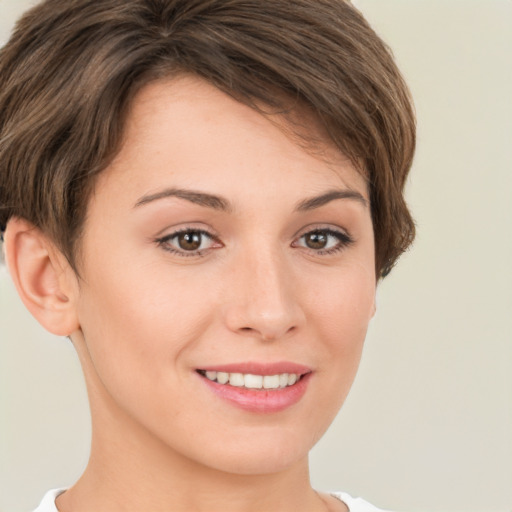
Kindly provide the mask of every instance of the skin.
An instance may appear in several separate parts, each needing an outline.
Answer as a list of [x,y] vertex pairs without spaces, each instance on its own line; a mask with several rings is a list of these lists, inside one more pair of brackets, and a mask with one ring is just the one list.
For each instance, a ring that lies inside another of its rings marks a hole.
[[[114,162],[100,177],[90,202],[80,253],[79,279],[49,242],[39,241],[48,251],[51,270],[39,271],[51,285],[61,316],[40,322],[54,332],[71,335],[83,368],[90,398],[93,427],[91,458],[83,477],[56,501],[61,512],[136,510],[211,511],[286,511],[347,510],[343,503],[315,492],[309,484],[308,452],[324,433],[344,401],[355,376],[369,322],[375,311],[374,237],[365,180],[345,157],[325,143],[313,151],[302,148],[278,119],[269,120],[197,78],[186,76],[147,85],[136,97],[127,124],[124,143]],[[266,362],[289,361],[307,366],[312,372],[306,392],[299,402],[278,413],[263,414],[242,410],[214,395],[195,371],[200,367],[250,361]],[[227,210],[215,209],[181,197],[158,197],[163,191],[178,188],[220,196],[231,205]],[[10,222],[11,260],[30,258],[23,244],[38,232],[23,229],[23,221]],[[173,233],[185,229],[207,231],[212,237],[201,236],[201,251],[185,251]],[[297,212],[296,204],[334,189],[352,197],[334,198],[315,208]],[[332,253],[324,252],[305,234],[321,230]],[[313,120],[304,116],[316,139],[323,136]],[[31,307],[37,317],[44,308]],[[342,233],[341,240],[325,230]]]

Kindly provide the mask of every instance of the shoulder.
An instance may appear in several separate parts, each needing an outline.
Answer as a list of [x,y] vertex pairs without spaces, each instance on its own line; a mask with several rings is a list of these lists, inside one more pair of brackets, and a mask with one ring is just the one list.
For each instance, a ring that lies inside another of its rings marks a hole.
[[64,489],[54,489],[47,492],[39,505],[33,512],[58,512],[57,507],[56,509],[55,501],[58,496],[66,490]]
[[338,499],[347,505],[350,512],[391,512],[379,509],[366,501],[359,497],[355,498],[344,492],[331,492],[330,495]]

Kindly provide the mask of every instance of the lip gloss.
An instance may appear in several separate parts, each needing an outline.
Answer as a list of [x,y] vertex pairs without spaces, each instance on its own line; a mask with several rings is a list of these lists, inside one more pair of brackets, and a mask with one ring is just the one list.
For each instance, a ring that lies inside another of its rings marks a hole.
[[198,371],[197,375],[216,396],[243,410],[258,413],[276,413],[284,410],[298,402],[306,392],[312,373],[310,369],[302,365],[282,362],[266,364],[249,362],[240,364],[220,365],[205,368],[201,368],[201,372],[210,371],[259,375],[263,376],[283,374],[284,373],[301,375],[295,384],[281,388],[271,389],[250,389],[212,381]]

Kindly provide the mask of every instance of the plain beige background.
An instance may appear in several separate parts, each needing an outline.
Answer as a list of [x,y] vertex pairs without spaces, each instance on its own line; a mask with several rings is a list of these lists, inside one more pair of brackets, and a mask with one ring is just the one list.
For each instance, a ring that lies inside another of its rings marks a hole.
[[[359,0],[357,4],[392,48],[415,96],[418,116],[418,150],[407,194],[419,228],[416,244],[378,289],[378,312],[370,328],[361,369],[350,397],[332,428],[312,453],[312,481],[323,490],[344,490],[396,511],[512,512],[512,76],[512,0]],[[78,363],[69,341],[46,335],[22,308],[4,268],[0,272],[0,512],[17,512],[33,508],[48,488],[70,485],[86,464],[89,428],[86,398]],[[0,42],[5,42],[14,20],[31,2],[24,0],[0,0]]]

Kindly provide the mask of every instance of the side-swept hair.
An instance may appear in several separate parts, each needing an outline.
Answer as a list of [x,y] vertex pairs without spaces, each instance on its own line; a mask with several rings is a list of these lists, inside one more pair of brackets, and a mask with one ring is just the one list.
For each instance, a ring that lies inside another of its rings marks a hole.
[[0,229],[12,215],[25,218],[50,236],[76,269],[75,257],[95,177],[108,166],[120,147],[126,115],[137,91],[149,81],[186,72],[202,77],[221,90],[255,109],[262,105],[285,111],[290,98],[306,106],[317,118],[334,144],[358,165],[368,180],[375,239],[377,277],[384,277],[414,238],[414,225],[402,195],[415,148],[415,119],[408,91],[389,50],[349,1],[333,0],[46,0],[27,12],[18,23],[8,44],[0,52]]

